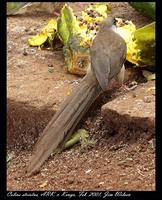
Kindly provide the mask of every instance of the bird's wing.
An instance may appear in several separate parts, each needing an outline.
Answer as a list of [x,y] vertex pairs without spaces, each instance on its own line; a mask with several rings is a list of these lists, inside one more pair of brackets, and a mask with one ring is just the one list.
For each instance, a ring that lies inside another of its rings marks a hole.
[[110,67],[107,66],[110,66],[110,58],[109,56],[105,56],[105,54],[99,53],[99,49],[94,49],[94,47],[91,51],[91,66],[93,67],[91,67],[94,72],[99,83],[103,91],[105,91],[107,89],[109,73],[110,73]]
[[[126,53],[126,45],[124,40],[117,34],[111,31],[109,37],[112,39],[105,39],[105,41],[101,40],[99,40],[101,44],[97,44],[98,41],[94,41],[94,45],[90,48],[91,56],[91,67],[94,72],[99,83],[102,89],[105,91],[107,88],[109,80],[111,79],[119,73],[125,61]],[[102,41],[102,45],[101,43]]]

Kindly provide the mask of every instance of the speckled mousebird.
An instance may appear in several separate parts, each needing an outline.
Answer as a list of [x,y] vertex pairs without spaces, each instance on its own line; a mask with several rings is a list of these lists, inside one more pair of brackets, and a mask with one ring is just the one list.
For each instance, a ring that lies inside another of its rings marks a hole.
[[[126,57],[126,50],[127,52],[126,44],[122,37],[118,34],[112,29],[113,19],[109,17],[101,22],[99,31],[97,35],[93,41],[92,45],[90,49],[91,61],[91,67],[87,70],[87,74],[85,76],[79,84],[74,90],[72,94],[63,102],[59,109],[44,130],[37,142],[35,148],[35,150],[27,167],[26,172],[30,175],[38,171],[41,166],[44,162],[57,147],[62,147],[69,138],[74,131],[77,125],[83,116],[88,110],[91,105],[102,92],[107,90],[108,85],[110,80],[118,76],[119,79],[123,79],[123,65],[125,61]],[[122,77],[120,74],[121,71]]]

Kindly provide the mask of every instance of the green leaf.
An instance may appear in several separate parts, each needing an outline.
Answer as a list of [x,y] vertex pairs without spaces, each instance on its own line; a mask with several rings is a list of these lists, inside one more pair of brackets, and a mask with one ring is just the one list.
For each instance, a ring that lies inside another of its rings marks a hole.
[[154,74],[149,75],[147,78],[148,81],[153,80],[157,79],[156,78],[155,72]]
[[39,46],[43,44],[48,40],[48,42],[52,48],[53,44],[53,42],[56,35],[57,27],[57,23],[56,19],[51,19],[51,21],[50,19],[48,23],[41,31],[41,33],[36,35],[29,39],[28,40],[29,45],[34,46]]
[[79,24],[77,20],[75,15],[74,15],[73,11],[70,7],[65,4],[61,11],[61,14],[59,18],[58,19],[57,25],[58,33],[59,37],[64,44],[66,44],[70,41],[68,40],[75,35],[80,34],[81,30],[79,26]]
[[150,17],[155,20],[155,14],[156,16],[155,12],[156,6],[156,2],[130,2],[130,5],[140,12],[144,15],[148,16],[149,17]]
[[88,131],[87,131],[84,129],[80,129],[74,133],[71,138],[71,139],[66,142],[64,148],[68,148],[79,142],[80,140],[84,140],[88,137],[89,137]]
[[155,38],[155,22],[152,23],[143,27],[139,29],[134,32],[134,37],[137,47],[140,51],[139,57],[140,57],[138,64],[142,66],[154,67],[155,65],[155,47],[156,43]]
[[46,41],[48,37],[46,34],[36,34],[38,35],[34,36],[33,37],[28,39],[28,41],[29,45],[34,46],[39,46],[46,42]]

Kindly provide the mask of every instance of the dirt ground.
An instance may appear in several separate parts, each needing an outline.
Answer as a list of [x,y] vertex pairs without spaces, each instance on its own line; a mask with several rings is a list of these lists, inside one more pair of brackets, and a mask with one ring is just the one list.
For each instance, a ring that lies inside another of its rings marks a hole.
[[[7,17],[7,101],[7,129],[8,127],[7,138],[8,159],[7,168],[7,191],[34,191],[43,190],[62,191],[66,190],[70,191],[99,190],[106,191],[118,190],[135,191],[155,191],[155,133],[147,130],[126,128],[115,134],[110,129],[104,121],[101,115],[101,106],[109,101],[125,92],[121,88],[114,91],[108,91],[100,96],[80,123],[78,128],[84,128],[90,132],[90,137],[96,140],[95,144],[84,148],[77,144],[72,148],[50,158],[42,167],[40,173],[31,177],[24,176],[24,170],[30,158],[34,146],[40,134],[59,107],[60,104],[78,83],[81,78],[77,76],[67,73],[64,67],[64,61],[62,51],[62,47],[58,45],[56,51],[41,50],[28,46],[27,39],[33,35],[37,34],[46,23],[51,16],[40,12],[32,12],[27,14]],[[122,3],[112,2],[112,16],[120,16],[133,21],[138,28],[152,21],[141,15],[126,3]],[[86,3],[71,3],[72,7],[77,11],[84,9]],[[50,74],[49,65],[54,65],[54,71]]]

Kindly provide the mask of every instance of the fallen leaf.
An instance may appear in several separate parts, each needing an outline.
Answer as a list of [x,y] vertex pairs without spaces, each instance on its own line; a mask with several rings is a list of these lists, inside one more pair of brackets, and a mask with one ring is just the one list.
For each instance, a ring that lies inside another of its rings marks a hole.
[[35,36],[34,36],[28,40],[29,45],[34,46],[39,46],[43,44],[44,42],[45,44],[46,39],[47,41],[48,36],[44,34],[40,33],[42,34],[39,34]]
[[153,80],[157,79],[156,78],[155,72],[154,74],[149,75],[147,78],[148,81]]

